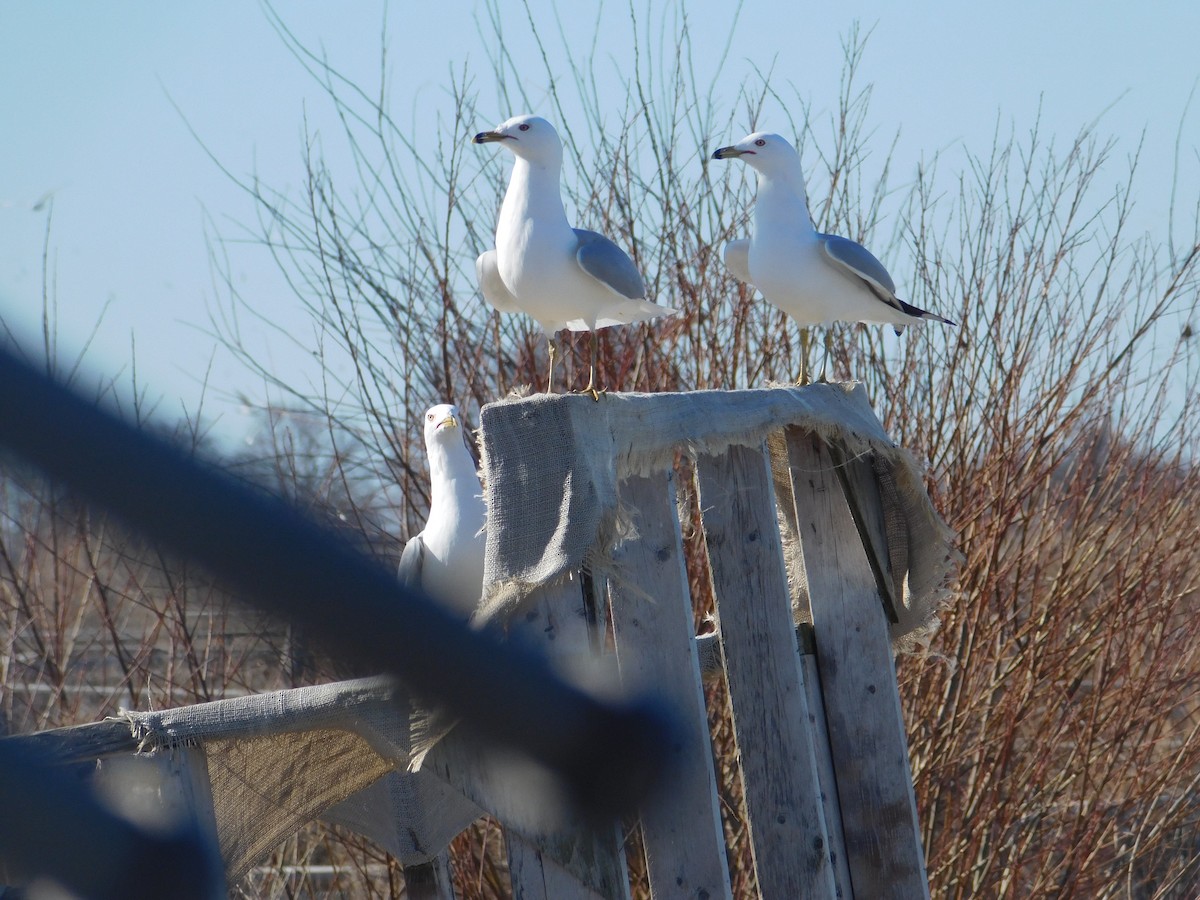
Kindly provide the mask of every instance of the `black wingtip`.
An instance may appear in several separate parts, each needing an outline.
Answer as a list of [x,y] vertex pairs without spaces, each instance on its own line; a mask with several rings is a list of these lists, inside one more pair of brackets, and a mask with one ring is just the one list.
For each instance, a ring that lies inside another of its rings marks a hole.
[[[958,323],[931,312],[923,310],[897,298],[897,301],[904,312],[914,317],[922,319],[932,319],[948,325],[957,327]],[[897,330],[897,334],[901,333]]]

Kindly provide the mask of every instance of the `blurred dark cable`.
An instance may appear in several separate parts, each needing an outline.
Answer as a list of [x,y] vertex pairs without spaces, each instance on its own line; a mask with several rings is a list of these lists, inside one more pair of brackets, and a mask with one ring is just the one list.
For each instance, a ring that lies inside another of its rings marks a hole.
[[671,733],[667,711],[647,699],[623,706],[600,702],[559,679],[539,655],[471,629],[418,593],[402,587],[385,567],[359,553],[345,538],[312,522],[288,504],[239,484],[210,464],[198,463],[167,443],[123,423],[0,349],[0,442],[88,500],[105,507],[167,549],[202,563],[247,602],[301,625],[339,658],[395,674],[416,692],[469,723],[480,735],[523,751],[558,774],[583,809],[602,816],[630,812],[661,774]]
[[193,826],[164,833],[143,830],[101,805],[88,786],[38,758],[15,741],[0,741],[0,853],[13,869],[9,874],[24,877],[48,875],[75,894],[95,900],[149,900],[168,897],[183,900],[212,900],[221,877],[219,851]]

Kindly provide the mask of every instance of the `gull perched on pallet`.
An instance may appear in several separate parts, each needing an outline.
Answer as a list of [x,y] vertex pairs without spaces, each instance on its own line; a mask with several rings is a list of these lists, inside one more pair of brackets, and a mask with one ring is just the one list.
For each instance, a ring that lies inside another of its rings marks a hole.
[[644,321],[679,311],[649,302],[641,275],[628,255],[605,236],[569,226],[560,195],[562,144],[554,128],[541,117],[521,115],[509,119],[494,129],[476,134],[473,140],[478,144],[498,142],[516,156],[496,228],[496,248],[480,255],[475,266],[484,298],[501,312],[525,312],[539,323],[549,342],[550,369],[546,392],[551,392],[555,353],[554,334],[563,329],[591,332],[591,366],[586,392],[599,399],[595,383],[597,329]]
[[[898,336],[906,325],[930,319],[952,325],[956,323],[898,299],[894,282],[882,263],[860,244],[843,237],[817,232],[812,225],[800,159],[792,144],[777,134],[754,132],[733,145],[715,150],[713,159],[741,159],[757,171],[757,191],[753,238],[727,242],[723,254],[725,265],[740,280],[758,289],[767,300],[789,315],[802,329],[802,366],[800,382],[805,382],[809,326],[837,322],[890,323]],[[828,362],[830,334],[826,331],[825,366]]]
[[424,434],[431,480],[431,500],[429,517],[423,530],[406,543],[398,569],[398,576],[405,585],[419,587],[436,599],[468,616],[474,612],[481,597],[484,565],[486,509],[481,484],[466,439],[457,407],[450,404],[432,406],[425,415]]

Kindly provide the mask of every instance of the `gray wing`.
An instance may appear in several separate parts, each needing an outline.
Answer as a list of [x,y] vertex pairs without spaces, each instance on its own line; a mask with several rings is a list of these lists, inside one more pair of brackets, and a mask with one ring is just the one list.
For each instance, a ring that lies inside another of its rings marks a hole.
[[900,301],[896,298],[894,282],[882,263],[865,248],[852,240],[835,235],[819,234],[827,259],[847,274],[866,281],[878,298],[897,309],[903,311]]
[[478,257],[476,263],[476,269],[479,285],[484,298],[494,307],[503,312],[517,312],[521,311],[515,297],[509,290],[500,277],[495,250],[488,250]]
[[723,251],[723,260],[725,265],[737,279],[749,285],[754,286],[749,269],[749,259],[750,239],[745,239],[726,242]]
[[397,576],[401,583],[408,587],[420,588],[425,550],[422,534],[418,533],[409,540],[405,545],[397,571]]
[[646,290],[641,276],[630,257],[607,237],[595,232],[579,229],[573,229],[579,241],[576,259],[583,270],[617,293],[629,299],[642,299],[646,297]]

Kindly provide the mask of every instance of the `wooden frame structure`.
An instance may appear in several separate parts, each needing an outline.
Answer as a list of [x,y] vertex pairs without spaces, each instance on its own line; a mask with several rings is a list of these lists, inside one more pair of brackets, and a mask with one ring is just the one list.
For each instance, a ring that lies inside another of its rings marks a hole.
[[[634,516],[638,534],[613,549],[613,564],[630,577],[611,580],[586,597],[579,578],[539,588],[528,600],[520,627],[553,656],[572,657],[595,652],[610,636],[623,683],[655,686],[682,721],[661,799],[643,809],[639,819],[654,898],[732,898],[702,686],[702,669],[719,666],[728,680],[758,886],[763,898],[918,898],[929,894],[889,634],[889,611],[904,575],[889,551],[883,523],[888,512],[868,455],[850,456],[836,443],[793,425],[782,434],[808,595],[810,623],[796,627],[774,485],[779,473],[766,446],[732,446],[716,454],[697,456],[694,468],[719,622],[718,635],[696,639],[677,508],[675,475],[628,477],[617,486],[622,504]],[[565,900],[629,896],[621,824],[599,828],[506,832],[514,897]],[[430,753],[423,771],[446,782],[504,822],[505,803],[485,754],[452,739]],[[165,804],[183,805],[203,828],[216,828],[201,744],[155,755]],[[19,738],[69,761],[128,755],[135,747],[125,723],[105,722]],[[447,900],[454,897],[444,854],[426,865],[407,868],[408,897]],[[595,613],[596,592],[609,603],[612,634],[602,634],[607,617]]]
[[[869,537],[881,532],[884,513],[867,458],[850,459],[812,434],[789,428],[786,444],[813,623],[796,629],[776,512],[771,463],[766,447],[731,447],[719,455],[698,457],[695,469],[718,613],[720,654],[693,639],[691,601],[684,565],[673,478],[636,477],[619,485],[622,502],[637,510],[638,537],[619,548],[616,563],[636,576],[631,586],[609,585],[615,651],[623,679],[657,685],[688,724],[677,752],[670,802],[642,812],[641,824],[653,897],[731,897],[701,681],[702,660],[722,666],[729,685],[759,891],[764,898],[916,898],[929,895],[885,607],[895,575],[883,544]],[[590,646],[578,592],[559,587],[539,592],[535,628],[559,653]],[[520,845],[510,852],[515,896],[527,898],[593,897],[576,879]],[[603,867],[623,866],[615,849]]]

